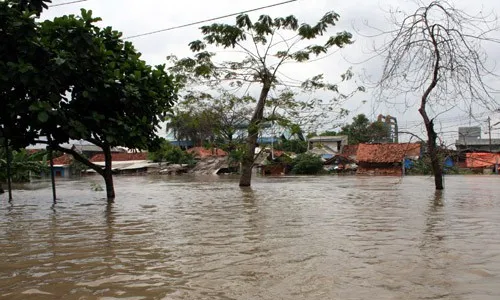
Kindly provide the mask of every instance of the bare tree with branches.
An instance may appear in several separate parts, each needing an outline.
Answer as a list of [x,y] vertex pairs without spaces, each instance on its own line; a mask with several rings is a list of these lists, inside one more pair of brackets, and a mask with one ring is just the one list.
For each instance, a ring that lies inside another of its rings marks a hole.
[[433,123],[439,115],[456,107],[468,107],[478,105],[489,110],[498,109],[498,102],[494,99],[495,89],[487,83],[488,76],[494,76],[494,64],[490,64],[484,46],[488,42],[499,43],[493,36],[498,27],[496,15],[491,14],[485,15],[481,13],[473,15],[457,8],[447,1],[438,0],[427,4],[417,2],[419,7],[411,14],[402,14],[400,10],[390,11],[390,18],[396,30],[384,33],[390,35],[388,41],[376,50],[385,57],[382,76],[377,85],[380,99],[385,102],[402,96],[407,107],[411,107],[415,98],[419,98],[418,110],[423,119],[427,134],[427,145],[437,190],[443,189],[443,167],[438,155],[437,134]]

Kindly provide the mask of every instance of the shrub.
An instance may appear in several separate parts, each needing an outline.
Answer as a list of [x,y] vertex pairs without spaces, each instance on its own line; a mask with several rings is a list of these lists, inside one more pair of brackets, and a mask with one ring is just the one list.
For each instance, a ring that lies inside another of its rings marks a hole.
[[167,140],[163,141],[158,150],[150,152],[149,151],[148,158],[155,162],[167,162],[175,164],[184,164],[193,165],[196,163],[192,154],[183,151],[180,147],[170,144]]
[[292,162],[292,173],[297,174],[310,175],[314,175],[323,172],[323,163],[320,157],[314,154],[308,153],[304,153],[297,156]]

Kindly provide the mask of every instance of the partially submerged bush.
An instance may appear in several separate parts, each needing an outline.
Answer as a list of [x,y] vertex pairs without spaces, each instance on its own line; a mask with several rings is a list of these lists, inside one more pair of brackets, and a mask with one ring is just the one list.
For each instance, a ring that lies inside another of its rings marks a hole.
[[311,153],[304,153],[298,155],[292,162],[292,173],[296,174],[309,175],[314,175],[323,172],[323,162],[319,156]]
[[171,143],[165,140],[162,143],[159,149],[155,151],[148,153],[148,158],[155,162],[166,162],[174,164],[184,164],[193,165],[196,163],[193,155],[182,150],[180,147],[172,145]]

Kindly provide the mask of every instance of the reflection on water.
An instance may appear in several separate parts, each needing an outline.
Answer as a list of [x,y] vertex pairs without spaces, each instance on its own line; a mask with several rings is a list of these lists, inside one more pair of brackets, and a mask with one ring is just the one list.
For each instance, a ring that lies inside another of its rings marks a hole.
[[15,200],[11,206],[3,195],[0,204],[0,299],[500,299],[500,186],[497,177],[448,177],[446,191],[434,192],[432,178],[408,177],[402,179],[387,177],[301,177],[257,179],[252,188],[240,189],[235,179],[209,177],[203,178],[181,177],[174,178],[118,177],[116,181],[118,197],[113,205],[107,205],[103,194],[90,191],[90,182],[60,182],[58,190],[59,202],[52,207],[50,186],[35,190],[15,191]]

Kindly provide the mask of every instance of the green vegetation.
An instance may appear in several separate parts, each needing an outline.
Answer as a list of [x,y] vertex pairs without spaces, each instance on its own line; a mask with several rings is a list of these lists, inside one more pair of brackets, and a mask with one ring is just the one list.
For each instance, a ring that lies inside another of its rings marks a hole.
[[383,142],[387,142],[390,135],[389,128],[385,123],[377,121],[372,122],[363,114],[359,114],[353,118],[352,123],[345,126],[341,128],[341,131],[337,134],[342,135],[347,135],[349,144],[370,143]]
[[[250,186],[256,143],[263,124],[267,121],[276,121],[276,111],[279,105],[273,105],[282,101],[291,105],[285,106],[294,111],[318,109],[319,114],[309,113],[309,120],[318,120],[320,115],[329,114],[330,118],[347,97],[339,91],[338,85],[324,82],[323,75],[318,75],[306,80],[297,88],[284,84],[288,81],[286,76],[282,79],[279,72],[284,64],[292,62],[301,63],[328,53],[332,49],[343,47],[352,43],[352,35],[344,31],[331,36],[324,36],[331,27],[335,26],[340,17],[335,12],[328,12],[315,24],[300,23],[294,15],[272,18],[267,15],[262,15],[256,20],[251,20],[249,16],[244,14],[238,16],[234,25],[216,23],[201,27],[203,39],[194,41],[188,45],[195,54],[194,58],[172,59],[175,65],[171,68],[186,85],[193,83],[197,85],[206,84],[212,87],[218,86],[223,82],[233,88],[246,86],[255,83],[260,90],[249,121],[246,125],[246,145],[242,160],[242,171],[239,186]],[[209,45],[229,49],[235,49],[242,54],[240,59],[218,63],[214,61],[214,53],[207,51]],[[328,100],[311,97],[309,102],[296,101],[296,95],[307,92],[310,97],[312,92],[319,89],[331,92],[335,95]],[[353,73],[349,71],[342,76],[342,80],[349,80]],[[266,121],[266,107],[273,110]],[[273,98],[267,97],[273,92],[277,96]],[[292,113],[290,116],[301,117]]]
[[282,140],[273,147],[277,150],[281,150],[283,151],[296,153],[298,154],[303,153],[307,151],[308,144],[307,141],[304,141],[299,139],[295,139],[285,140],[286,139]]
[[[174,78],[165,72],[164,66],[151,67],[144,62],[131,43],[121,40],[121,33],[109,27],[101,28],[95,25],[101,19],[93,17],[91,11],[81,10],[81,16],[64,16],[38,23],[33,15],[40,14],[46,1],[18,1],[10,0],[0,2],[0,98],[0,140],[5,149],[20,149],[40,138],[54,150],[72,154],[76,160],[94,170],[104,178],[108,200],[112,202],[115,196],[111,167],[111,147],[122,146],[135,149],[153,149],[160,144],[156,134],[161,122],[176,100],[177,88]],[[105,155],[105,168],[97,166],[75,151],[59,146],[71,139],[83,139],[101,147]],[[6,164],[10,167],[10,155],[6,155]]]
[[180,147],[172,145],[169,141],[163,140],[160,146],[157,150],[148,152],[148,159],[152,160],[152,161],[161,163],[165,162],[175,164],[182,164],[193,165],[195,164],[195,160],[193,155],[182,150]]
[[200,93],[191,93],[178,103],[172,113],[167,116],[168,125],[166,131],[172,131],[177,140],[193,142],[195,146],[201,146],[205,144],[214,145],[221,147],[227,144],[242,143],[241,137],[235,136],[238,130],[244,127],[249,121],[249,116],[252,110],[247,106],[256,101],[250,97],[237,97],[227,93],[223,93],[215,98],[208,94]]
[[313,175],[318,174],[323,172],[323,162],[319,156],[314,154],[308,153],[304,153],[298,155],[292,162],[292,173],[296,174],[305,175]]
[[[30,154],[24,149],[17,151],[12,151],[11,172],[12,170],[11,178],[13,182],[29,182],[30,178],[39,178],[43,173],[47,173],[49,170],[47,163],[47,155],[46,151],[42,151],[32,154]],[[5,182],[7,179],[6,164],[6,160],[0,158],[0,182]],[[5,151],[0,147],[0,157],[5,157]]]

